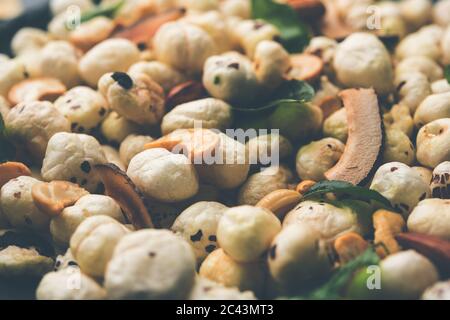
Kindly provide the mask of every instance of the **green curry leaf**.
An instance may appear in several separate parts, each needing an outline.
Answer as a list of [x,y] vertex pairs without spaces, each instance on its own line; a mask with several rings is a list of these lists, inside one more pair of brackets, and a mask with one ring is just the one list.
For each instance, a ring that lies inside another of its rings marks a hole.
[[283,45],[290,53],[301,52],[305,46],[309,43],[310,33],[307,25],[301,22],[295,10],[288,5],[279,3],[272,0],[252,0],[252,17],[255,19],[261,19],[270,23],[277,27],[281,34],[281,41]]
[[391,209],[391,202],[387,199],[377,191],[365,188],[359,186],[355,186],[350,183],[342,181],[322,181],[317,183],[310,189],[304,194],[303,199],[308,199],[321,196],[327,193],[333,193],[339,196],[347,196],[352,199],[366,201],[366,202],[375,201]]

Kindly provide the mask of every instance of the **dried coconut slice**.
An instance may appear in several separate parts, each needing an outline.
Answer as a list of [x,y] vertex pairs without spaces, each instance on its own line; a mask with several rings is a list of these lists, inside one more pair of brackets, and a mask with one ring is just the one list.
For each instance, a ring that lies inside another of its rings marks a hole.
[[86,52],[97,44],[107,39],[111,35],[114,30],[116,26],[115,22],[105,17],[97,17],[80,25],[80,26],[70,33],[69,39],[71,43],[82,50]]
[[301,19],[309,21],[314,23],[320,20],[324,15],[326,11],[325,5],[319,0],[287,0],[287,4],[289,4],[297,13]]
[[190,102],[195,100],[199,100],[206,97],[206,91],[202,83],[197,81],[188,81],[178,85],[171,89],[166,99],[166,109],[170,110],[179,105],[185,103]]
[[22,176],[31,176],[31,171],[27,166],[22,163],[18,162],[6,162],[0,164],[0,188],[4,185],[9,181],[15,178]]
[[24,80],[18,83],[11,88],[8,94],[8,99],[13,106],[21,102],[30,101],[53,101],[66,92],[67,88],[62,82],[57,79],[53,78],[36,78]]
[[326,0],[324,2],[326,9],[326,13],[323,20],[321,24],[321,33],[329,38],[336,39],[343,39],[355,31],[343,22],[340,17],[338,11],[334,2],[336,0]]
[[100,164],[95,166],[95,170],[99,175],[105,187],[106,194],[116,200],[124,212],[130,222],[137,230],[147,228],[153,228],[154,226],[150,215],[147,209],[143,195],[127,175],[127,174],[115,165],[110,163],[106,164]]
[[160,27],[164,24],[168,22],[178,20],[185,14],[185,10],[180,8],[178,9],[174,9],[160,14],[147,16],[141,19],[133,25],[121,28],[114,33],[112,37],[120,38],[124,38],[129,40],[133,42],[138,45],[143,45],[147,46]]
[[220,138],[218,134],[208,129],[179,129],[155,141],[149,143],[144,146],[144,149],[163,148],[175,153],[184,153],[189,159],[195,163],[197,163],[206,157],[210,156],[214,156],[216,148],[217,148],[220,142]]
[[52,181],[48,183],[43,182],[35,184],[32,188],[32,197],[35,204],[41,211],[51,216],[58,216],[63,210],[65,208],[72,205],[82,197],[89,194],[89,192],[75,184],[65,181]]
[[314,55],[310,54],[303,53],[301,54],[297,54],[291,55],[291,62],[292,68],[289,74],[290,78],[303,81],[311,81],[317,78],[321,74],[324,65],[322,59]]
[[340,159],[336,165],[325,173],[325,177],[329,180],[339,180],[349,182],[355,185],[363,184],[372,172],[376,164],[379,160],[383,144],[383,133],[381,116],[377,97],[373,89],[349,89],[341,92],[339,95],[343,101],[343,104],[346,110],[348,123],[348,139],[343,153]]

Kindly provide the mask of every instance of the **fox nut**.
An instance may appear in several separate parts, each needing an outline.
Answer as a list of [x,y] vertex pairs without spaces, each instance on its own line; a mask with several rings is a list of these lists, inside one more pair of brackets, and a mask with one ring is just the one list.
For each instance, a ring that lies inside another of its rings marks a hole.
[[450,242],[450,200],[446,199],[434,199],[426,199],[418,203],[410,215],[407,221],[408,231],[439,237]]
[[216,56],[212,56],[207,59],[205,63],[203,77],[203,84],[210,94],[215,98],[227,101],[227,102],[242,103],[248,102],[254,98],[259,88],[256,74],[250,60],[246,57],[236,52],[232,52]]
[[33,200],[32,193],[33,186],[41,182],[29,176],[21,176],[7,182],[0,190],[0,205],[2,213],[9,223],[15,228],[43,232],[47,231],[50,220],[49,216],[38,209]]
[[88,87],[80,86],[71,89],[55,101],[55,106],[71,123],[71,128],[73,132],[80,133],[90,132],[91,130],[95,128],[104,120],[107,115],[108,109],[107,103],[103,96],[96,91]]
[[227,207],[217,202],[200,201],[192,205],[183,211],[177,218],[171,228],[171,230],[185,239],[193,248],[198,262],[202,262],[207,256],[209,254],[217,248],[217,228],[219,221]]
[[386,132],[386,139],[383,151],[383,160],[385,163],[390,162],[400,162],[408,165],[412,165],[415,159],[415,150],[413,145],[409,138],[403,131],[395,129],[387,129]]
[[390,55],[380,40],[374,35],[366,33],[353,33],[342,42],[338,46],[335,53],[333,64],[338,81],[347,87],[362,87],[366,88],[373,87],[378,94],[385,95],[393,91],[393,87],[394,78]]
[[293,224],[284,228],[274,239],[269,250],[268,259],[269,270],[272,276],[281,286],[286,292],[295,293],[301,288],[310,285],[314,285],[320,278],[328,275],[332,271],[332,266],[329,262],[324,240],[323,241],[319,232],[302,225]]
[[168,230],[147,229],[128,234],[122,238],[115,248],[113,256],[108,265],[105,275],[105,287],[111,299],[185,299],[195,282],[195,256],[189,244]]
[[450,91],[445,93],[435,94],[430,95],[423,100],[418,107],[414,115],[414,121],[416,126],[420,128],[422,126],[435,120],[445,118],[450,118]]
[[287,189],[289,184],[293,179],[293,174],[288,168],[274,166],[251,175],[239,190],[238,197],[238,203],[241,205],[255,205],[265,196],[271,192],[280,189]]
[[106,216],[101,215],[89,217],[80,224],[71,238],[70,243],[71,251],[81,270],[88,275],[95,277],[103,277],[106,267],[112,256],[115,247],[122,237],[126,235],[129,231],[126,227],[113,218]]
[[79,63],[79,69],[82,77],[90,86],[95,87],[102,76],[107,73],[112,72],[126,72],[130,66],[139,61],[140,57],[140,53],[135,44],[125,39],[108,39],[95,46],[83,56]]
[[345,145],[340,141],[334,138],[324,138],[324,139],[312,142],[309,144],[304,146],[298,151],[296,159],[296,169],[299,176],[302,180],[309,180],[320,181],[325,179],[324,173],[334,166],[340,158],[344,150]]
[[165,24],[158,30],[153,39],[153,47],[158,60],[188,74],[196,74],[202,71],[204,63],[208,57],[216,54],[216,46],[211,36],[204,30],[196,26],[187,23],[179,22],[170,22]]
[[131,134],[125,138],[120,145],[119,151],[120,159],[126,166],[128,166],[132,158],[144,150],[144,146],[149,143],[154,141],[153,137],[142,135]]
[[288,53],[278,42],[265,40],[259,43],[256,48],[254,60],[254,66],[257,79],[263,85],[269,88],[276,88],[284,81],[285,77],[288,73],[291,66],[290,57]]
[[165,202],[176,202],[187,199],[195,195],[198,191],[199,186],[197,174],[192,164],[187,157],[181,154],[174,154],[164,149],[157,148],[144,151],[135,156],[130,162],[128,167],[127,174],[140,190],[148,197]]
[[226,210],[219,222],[217,233],[217,237],[220,247],[235,260],[241,262],[248,262],[257,261],[268,248],[275,235],[281,230],[281,225],[279,220],[273,213],[266,209],[257,207],[247,206],[240,206]]
[[167,94],[173,87],[186,81],[186,77],[180,72],[168,65],[158,61],[142,62],[142,61],[133,65],[129,68],[128,72],[132,77],[141,74],[145,74],[162,87]]
[[417,204],[420,201],[426,198],[430,195],[429,184],[425,183],[424,181],[418,173],[405,164],[398,162],[390,162],[379,167],[374,176],[370,189],[372,189],[379,192],[390,201],[393,207],[405,217],[407,217]]
[[102,185],[98,175],[93,172],[93,167],[97,164],[106,163],[106,159],[99,143],[93,136],[83,134],[69,133],[56,133],[49,141],[41,171],[42,177],[47,181],[60,180],[69,181],[77,184],[91,192],[101,191]]
[[450,118],[444,118],[442,119],[434,120],[421,128],[417,136],[417,160],[423,165],[432,168],[436,167],[439,163],[450,160]]
[[222,100],[211,98],[207,98],[205,99],[197,100],[182,104],[177,106],[165,115],[161,125],[161,129],[164,136],[178,129],[187,129],[194,128],[196,123],[201,123],[203,129],[216,129],[224,131],[231,126],[232,118],[231,106]]
[[413,250],[409,250],[396,253],[389,256],[380,262],[381,272],[381,287],[384,296],[397,299],[418,299],[425,289],[438,281],[439,277],[438,273],[434,265],[427,258]]
[[115,111],[126,119],[142,125],[156,125],[161,121],[164,111],[164,93],[161,87],[155,82],[147,76],[143,74],[139,74],[133,77],[121,72],[116,72],[103,75],[99,82],[99,90],[105,97],[111,109]]
[[39,162],[44,157],[47,145],[52,136],[57,133],[70,131],[70,122],[64,117],[62,113],[49,102],[43,102],[35,101],[33,102],[24,102],[11,109],[5,121],[6,127],[11,135],[24,143],[32,158]]
[[91,216],[96,216],[101,215],[108,216],[116,220],[122,224],[126,222],[124,216],[120,207],[115,200],[107,196],[101,195],[85,195],[78,200],[73,206],[65,208],[60,215],[53,217],[50,223],[50,232],[56,245],[60,247],[67,247],[70,242],[70,238],[82,221]]

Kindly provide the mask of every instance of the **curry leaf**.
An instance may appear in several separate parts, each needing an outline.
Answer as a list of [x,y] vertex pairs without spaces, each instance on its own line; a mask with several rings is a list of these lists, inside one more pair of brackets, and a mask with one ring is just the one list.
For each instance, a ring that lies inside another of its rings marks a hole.
[[326,283],[309,294],[304,298],[309,299],[318,299],[322,300],[327,299],[337,299],[342,298],[345,294],[345,290],[356,272],[361,269],[373,265],[379,265],[380,259],[373,248],[371,247],[358,257],[339,268]]
[[448,83],[450,84],[450,65],[446,65],[445,68],[445,77]]
[[275,94],[268,98],[266,98],[252,106],[246,107],[233,107],[233,109],[237,111],[250,112],[258,112],[265,111],[272,108],[277,106],[283,103],[301,103],[311,101],[315,94],[313,87],[306,82],[297,80],[292,80],[284,82],[276,91]]
[[278,28],[281,34],[281,41],[283,45],[290,53],[301,52],[308,43],[310,38],[310,33],[307,25],[301,22],[297,14],[293,8],[285,4],[278,3],[272,0],[252,0],[252,17],[255,19],[262,19],[272,24]]
[[356,186],[350,183],[342,181],[321,181],[312,186],[308,191],[304,194],[303,199],[307,199],[316,197],[321,196],[327,193],[333,193],[339,196],[347,196],[352,199],[356,200],[360,200],[368,202],[371,201],[375,201],[380,203],[389,208],[391,208],[391,202],[378,192],[374,190],[368,189],[362,187]]
[[102,5],[96,7],[82,14],[80,21],[83,23],[93,19],[94,18],[101,16],[105,16],[111,18],[113,18],[122,7],[124,5],[125,1],[126,0],[120,0],[110,4]]

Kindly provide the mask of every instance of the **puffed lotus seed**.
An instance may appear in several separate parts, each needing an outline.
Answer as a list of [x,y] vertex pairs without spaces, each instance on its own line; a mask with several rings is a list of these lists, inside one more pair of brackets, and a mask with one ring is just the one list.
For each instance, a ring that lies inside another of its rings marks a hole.
[[281,229],[281,225],[279,220],[273,213],[266,209],[257,207],[247,206],[240,206],[226,210],[219,222],[217,232],[217,237],[220,247],[232,258],[237,261],[245,263],[257,261],[268,248],[272,240]]

